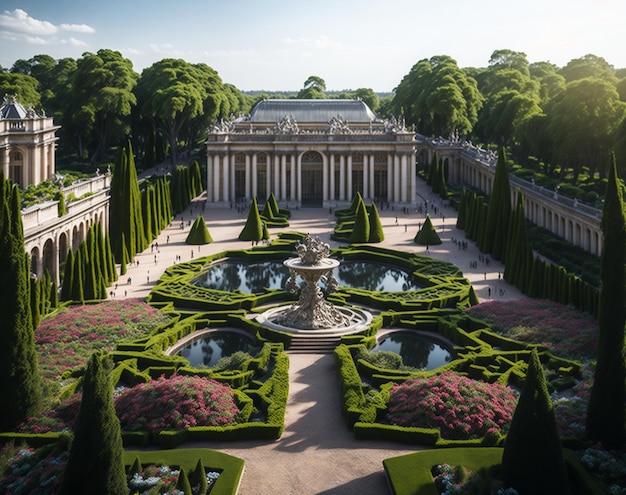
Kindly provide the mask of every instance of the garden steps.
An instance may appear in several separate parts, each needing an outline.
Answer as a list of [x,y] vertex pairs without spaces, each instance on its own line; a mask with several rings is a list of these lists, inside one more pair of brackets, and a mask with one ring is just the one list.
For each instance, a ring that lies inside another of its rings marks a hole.
[[311,354],[331,354],[340,341],[340,335],[316,336],[293,335],[290,346],[287,350],[288,353]]

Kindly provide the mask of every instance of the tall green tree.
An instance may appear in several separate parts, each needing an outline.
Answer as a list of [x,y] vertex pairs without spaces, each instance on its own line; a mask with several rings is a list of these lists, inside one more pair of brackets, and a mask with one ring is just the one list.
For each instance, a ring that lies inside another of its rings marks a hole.
[[137,82],[138,75],[133,69],[132,62],[122,56],[120,52],[102,48],[96,54],[87,52],[77,62],[77,67],[72,78],[72,97],[70,103],[71,118],[87,128],[97,144],[92,153],[92,160],[97,162],[102,160],[109,149],[110,144],[119,140],[130,133],[130,114],[137,101],[133,89]]
[[303,87],[299,92],[297,97],[301,99],[321,99],[326,98],[325,92],[326,90],[326,82],[320,76],[310,75],[304,83]]
[[622,188],[617,175],[615,160],[613,155],[606,191],[601,225],[604,236],[603,249],[600,268],[601,276],[601,286],[598,316],[598,354],[594,376],[594,381],[589,401],[586,424],[589,437],[600,442],[607,448],[620,447],[626,441],[625,418],[626,391],[625,386],[626,372],[624,360],[624,336],[626,321],[626,219]]
[[116,415],[113,399],[113,388],[110,377],[112,361],[109,355],[102,351],[95,351],[89,359],[82,384],[83,394],[72,444],[60,492],[63,495],[75,495],[85,493],[107,495],[127,495],[128,490],[123,459],[123,448],[120,423]]
[[134,255],[144,250],[147,246],[143,224],[139,186],[132,147],[129,141],[125,146],[119,150],[115,164],[111,184],[110,197],[109,232],[113,251],[116,261],[120,264],[122,257],[122,239],[124,239],[130,260],[134,259]]
[[384,241],[384,233],[378,210],[375,202],[370,205],[369,210],[369,225],[370,225],[368,241],[370,243],[378,243]]
[[[172,164],[178,164],[179,135],[184,132],[185,126],[204,129],[218,116],[223,96],[223,84],[217,72],[205,64],[190,64],[180,59],[164,59],[143,70],[137,85],[136,94],[141,114],[153,127],[166,138],[169,144]],[[187,134],[194,134],[187,128]]]
[[451,133],[456,132],[461,136],[469,135],[477,121],[479,111],[483,103],[483,98],[478,89],[476,80],[458,67],[456,61],[448,56],[437,56],[418,61],[395,89],[395,94],[390,109],[398,115],[404,115],[406,122],[415,126],[420,133],[428,135],[448,137]]
[[505,254],[506,242],[508,235],[509,224],[511,217],[511,197],[509,179],[509,174],[506,161],[506,151],[501,147],[498,154],[498,158],[493,182],[492,191],[488,206],[484,235],[482,238],[481,249],[484,253],[490,253],[494,259],[501,260]]
[[572,168],[575,184],[584,167],[589,167],[589,175],[593,176],[597,171],[602,178],[607,176],[607,157],[613,149],[615,132],[625,115],[625,105],[620,101],[615,85],[602,79],[586,78],[573,81],[567,84],[563,92],[554,98],[546,110],[549,120],[547,129],[552,139],[552,160],[562,165],[563,170]]
[[506,486],[513,487],[521,494],[546,495],[566,495],[570,493],[568,479],[560,440],[557,428],[554,410],[537,350],[533,349],[529,361],[526,376],[505,442],[502,459],[502,476]]
[[11,431],[21,422],[35,414],[41,408],[42,394],[42,385],[39,373],[29,293],[29,271],[27,254],[24,249],[24,241],[19,188],[0,173],[0,273],[2,273],[2,282],[0,290],[0,321],[2,325],[0,333],[0,395],[5,406],[0,409],[0,431]]

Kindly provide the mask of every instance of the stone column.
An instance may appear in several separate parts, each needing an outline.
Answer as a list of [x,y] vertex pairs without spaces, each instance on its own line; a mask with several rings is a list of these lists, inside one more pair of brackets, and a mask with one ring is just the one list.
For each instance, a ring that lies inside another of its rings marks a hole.
[[223,189],[223,193],[222,201],[227,202],[230,200],[229,195],[229,176],[230,178],[229,169],[229,164],[230,158],[228,153],[225,153],[223,160],[223,171],[222,176],[223,186],[222,191]]
[[286,169],[287,157],[284,153],[281,157],[281,179],[280,196],[280,200],[286,200],[287,196],[286,191],[287,191],[286,178]]
[[336,199],[335,196],[335,157],[332,153],[330,156],[330,160],[329,183],[329,200],[333,201]]
[[375,156],[370,154],[369,159],[369,180],[370,190],[369,195],[371,199],[374,199],[375,195]]
[[409,186],[407,174],[407,156],[404,154],[400,157],[401,169],[400,189],[401,195],[400,199],[404,204],[407,200],[407,187]]
[[213,202],[213,182],[214,178],[213,173],[213,156],[207,154],[207,202]]
[[346,181],[346,177],[345,156],[341,154],[340,159],[340,174],[339,199],[343,202],[346,198],[345,189]]
[[322,156],[323,162],[322,161],[323,180],[323,186],[322,184],[323,192],[323,201],[328,201],[330,196],[329,193],[329,170],[328,157],[325,155]]
[[268,193],[268,197],[270,192],[274,192],[277,199],[280,197],[280,155],[276,152],[274,156],[273,181],[273,188]]
[[[268,197],[272,190],[272,156],[269,152],[267,155],[266,166],[266,194]],[[267,198],[257,198],[263,201]]]
[[220,182],[220,162],[221,160],[219,155],[214,155],[214,165],[213,169],[214,173],[213,182],[213,201],[216,202],[220,200],[219,188]]
[[255,152],[252,157],[252,168],[251,175],[252,173],[251,182],[251,196],[247,199],[250,200],[257,196],[257,188],[258,172],[257,155]]
[[236,190],[236,158],[234,154],[230,158],[229,163],[230,161],[230,166],[229,189],[229,200],[233,203],[237,201],[236,193],[235,188]]
[[296,158],[296,169],[297,167],[296,176],[296,199],[301,205],[302,197],[302,170],[301,155]]
[[416,204],[416,169],[415,167],[416,157],[414,152],[409,155],[410,159],[409,165],[410,181],[410,191],[411,197],[410,201],[412,205]]
[[353,187],[352,182],[352,156],[350,153],[347,157],[347,188],[346,195],[349,201],[352,197],[352,191]]
[[391,202],[395,200],[394,193],[394,176],[393,157],[390,153],[387,156],[387,169],[388,173],[387,182],[387,192],[388,190],[387,197],[388,201]]
[[249,154],[250,153],[246,153],[245,158],[245,199],[247,200],[251,195],[251,158]]
[[362,187],[364,198],[371,199],[369,188],[369,174],[368,159],[367,155],[363,154],[363,159],[362,163],[363,171],[363,182]]
[[298,196],[297,191],[297,185],[296,177],[298,176],[298,172],[296,163],[297,161],[297,157],[295,153],[290,154],[290,195],[289,200],[297,200]]

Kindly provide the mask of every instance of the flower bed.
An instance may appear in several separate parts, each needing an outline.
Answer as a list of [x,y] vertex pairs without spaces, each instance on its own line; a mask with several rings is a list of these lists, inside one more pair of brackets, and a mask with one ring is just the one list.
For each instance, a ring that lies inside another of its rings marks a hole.
[[521,341],[544,345],[558,355],[565,358],[581,360],[595,359],[597,355],[598,324],[596,318],[589,314],[568,306],[547,300],[529,299],[522,299],[512,303],[508,301],[491,301],[479,304],[468,309],[466,313],[490,323],[493,330],[503,335]]
[[165,323],[171,318],[155,308],[136,299],[106,301],[102,303],[65,307],[41,321],[35,332],[35,338],[41,372],[46,379],[54,379],[75,368],[84,365],[92,351],[98,349],[114,349],[118,341],[131,340],[146,335],[155,327]]
[[488,434],[504,434],[508,429],[517,400],[515,394],[508,388],[497,383],[490,384],[470,379],[452,372],[445,372],[435,376],[411,379],[392,387],[387,405],[388,409],[386,419],[391,423],[406,427],[438,428],[443,438],[450,439],[469,439],[482,437]]

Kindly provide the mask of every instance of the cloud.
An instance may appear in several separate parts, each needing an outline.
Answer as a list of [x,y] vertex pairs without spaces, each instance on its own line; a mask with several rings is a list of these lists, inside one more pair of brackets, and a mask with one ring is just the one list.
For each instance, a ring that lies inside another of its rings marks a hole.
[[72,32],[83,34],[90,34],[95,33],[95,29],[85,24],[65,24],[56,25],[50,22],[33,18],[25,11],[21,9],[16,9],[12,11],[4,11],[0,16],[0,29],[3,39],[22,42],[39,45],[49,43],[69,44],[76,46],[87,46],[84,42],[73,37],[66,39],[58,37],[61,33]]
[[60,24],[59,28],[64,31],[68,31],[82,33],[91,34],[95,33],[95,29],[87,25],[83,24]]

